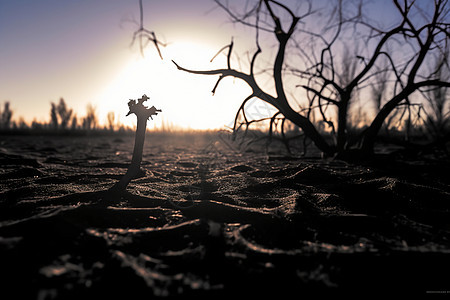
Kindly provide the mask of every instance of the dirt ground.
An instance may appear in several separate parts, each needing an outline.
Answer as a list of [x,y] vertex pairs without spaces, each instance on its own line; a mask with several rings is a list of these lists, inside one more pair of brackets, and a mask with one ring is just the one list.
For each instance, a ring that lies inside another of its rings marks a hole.
[[134,141],[132,136],[89,137],[0,136],[0,236],[1,294],[12,292],[12,299],[82,299],[149,298],[153,296],[182,296],[209,297],[266,296],[336,294],[373,295],[450,293],[450,219],[449,162],[444,160],[393,160],[386,158],[359,165],[331,159],[290,157],[273,150],[268,153],[260,147],[239,147],[223,134],[187,134],[165,135],[148,133],[145,145],[141,176],[131,182],[125,194],[107,192],[125,173],[130,160]]

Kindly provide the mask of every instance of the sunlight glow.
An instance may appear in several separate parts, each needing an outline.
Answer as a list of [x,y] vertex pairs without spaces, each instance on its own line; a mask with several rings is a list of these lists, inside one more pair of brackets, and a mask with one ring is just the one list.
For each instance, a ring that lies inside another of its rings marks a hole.
[[219,76],[196,75],[177,70],[171,59],[187,68],[196,69],[207,69],[224,68],[226,64],[226,55],[219,55],[211,64],[210,60],[218,51],[211,46],[198,43],[186,42],[176,42],[162,49],[164,60],[160,60],[152,47],[146,48],[144,57],[137,57],[124,66],[123,70],[97,97],[100,101],[98,107],[100,122],[106,123],[106,114],[112,110],[116,115],[116,119],[127,126],[135,126],[136,120],[132,116],[126,117],[128,99],[136,99],[146,94],[151,98],[147,103],[162,109],[162,113],[157,116],[148,124],[148,128],[160,128],[164,126],[181,129],[216,129],[232,125],[236,113],[243,99],[251,93],[251,89],[242,81],[231,78],[227,78],[222,81],[216,91],[216,95],[212,95],[211,91]]

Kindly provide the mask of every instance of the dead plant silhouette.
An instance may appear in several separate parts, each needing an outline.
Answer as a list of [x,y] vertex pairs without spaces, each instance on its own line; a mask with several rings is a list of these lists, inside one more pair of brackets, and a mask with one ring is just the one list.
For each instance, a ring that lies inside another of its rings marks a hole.
[[12,110],[10,108],[10,101],[9,103],[8,101],[4,103],[4,109],[2,112],[0,108],[0,129],[4,129],[2,130],[8,129],[10,128],[12,116],[13,114]]
[[73,109],[69,108],[64,99],[62,98],[61,97],[58,103],[51,102],[51,106],[50,115],[51,118],[50,123],[51,127],[56,130],[58,129],[67,130],[69,126],[69,122],[71,121],[73,114]]
[[[183,67],[173,61],[179,70],[199,75],[220,75],[213,89],[213,94],[223,78],[232,77],[240,79],[247,83],[252,90],[251,94],[244,99],[236,115],[234,129],[236,131],[239,114],[243,113],[247,128],[251,121],[245,117],[245,104],[253,98],[258,98],[272,105],[278,110],[271,122],[281,115],[302,129],[305,135],[327,156],[351,157],[370,157],[373,153],[376,140],[380,129],[388,116],[400,105],[410,105],[410,96],[414,93],[430,87],[450,87],[450,82],[437,78],[435,69],[425,73],[423,69],[424,62],[429,60],[437,52],[447,52],[450,23],[447,22],[450,11],[448,0],[434,0],[434,11],[429,14],[417,14],[423,18],[419,21],[412,11],[422,11],[416,1],[392,1],[400,16],[396,23],[388,29],[375,26],[362,15],[360,4],[351,17],[345,17],[346,8],[343,1],[338,1],[329,24],[325,25],[326,33],[311,32],[304,28],[298,29],[297,25],[301,23],[305,24],[305,19],[315,13],[310,0],[304,14],[300,16],[296,15],[292,9],[278,1],[268,0],[259,0],[242,13],[234,12],[228,2],[214,1],[229,14],[233,22],[256,29],[256,50],[251,59],[248,73],[232,68],[230,63],[234,42],[220,50],[228,50],[226,68],[210,70],[194,70]],[[368,126],[357,139],[355,143],[350,143],[347,131],[350,103],[357,91],[372,81],[385,58],[390,64],[389,75],[394,78],[393,93],[384,103]],[[336,53],[332,53],[339,39],[343,40],[344,28],[365,28],[369,33],[369,40],[375,47],[365,49],[367,56],[355,55],[360,62],[349,79],[343,80],[336,68]],[[276,96],[264,91],[255,78],[255,68],[258,56],[262,51],[259,42],[259,32],[274,33],[278,47],[273,66],[272,76],[274,83]],[[297,85],[305,89],[310,107],[297,112],[289,103],[283,77],[287,70],[308,83]],[[296,41],[291,37],[295,34],[302,34],[306,45],[296,45],[303,58],[306,68],[290,68],[284,64],[288,41]],[[337,127],[334,143],[318,130],[309,114],[314,108],[323,119],[323,123]],[[388,43],[394,43],[397,38],[402,38],[413,50],[398,58],[395,52],[389,53]],[[330,105],[336,107],[337,115],[333,122],[323,111]],[[325,46],[318,52],[313,48],[313,43]],[[448,68],[448,63],[442,67]]]
[[136,130],[135,143],[131,163],[125,175],[121,179],[121,180],[112,187],[111,190],[116,191],[125,191],[126,188],[130,181],[138,175],[140,170],[140,165],[142,160],[143,148],[145,139],[146,127],[148,119],[152,119],[152,115],[157,115],[161,110],[157,109],[153,106],[149,108],[145,107],[143,103],[150,98],[145,93],[142,97],[137,100],[130,99],[129,104],[128,102],[129,110],[127,116],[131,114],[135,114],[137,118],[137,125]]
[[139,27],[133,34],[131,46],[133,46],[137,38],[139,42],[139,47],[141,55],[144,56],[144,49],[150,41],[153,43],[157,51],[160,58],[163,59],[162,52],[161,54],[160,46],[165,47],[166,44],[157,39],[155,32],[149,30],[145,28],[143,24],[144,20],[143,11],[143,5],[142,0],[139,0],[140,17],[138,26]]

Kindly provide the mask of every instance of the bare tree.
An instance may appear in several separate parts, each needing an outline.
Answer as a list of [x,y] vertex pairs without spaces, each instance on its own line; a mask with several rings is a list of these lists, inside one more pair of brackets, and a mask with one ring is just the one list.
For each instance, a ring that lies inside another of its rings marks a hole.
[[73,110],[68,107],[65,102],[63,98],[60,98],[58,104],[51,102],[50,119],[51,117],[50,123],[52,128],[56,129],[60,128],[64,130],[68,128],[72,116]]
[[[278,40],[278,49],[273,67],[273,76],[276,92],[276,96],[264,91],[262,87],[258,84],[255,78],[255,64],[258,56],[262,50],[257,40],[257,49],[251,59],[249,72],[243,72],[231,67],[231,56],[233,47],[233,43],[222,49],[228,49],[227,68],[221,69],[203,71],[186,69],[180,66],[174,62],[178,69],[184,71],[195,74],[212,75],[220,75],[218,80],[212,91],[214,93],[218,85],[222,79],[229,76],[241,79],[247,83],[252,90],[251,94],[245,98],[236,116],[238,116],[240,111],[243,111],[246,103],[253,98],[258,98],[268,103],[276,108],[283,116],[302,129],[308,137],[312,139],[318,148],[327,154],[332,155],[335,151],[334,147],[330,146],[323,136],[317,130],[309,119],[295,111],[288,102],[283,83],[283,65],[286,47],[288,42],[295,30],[297,23],[303,18],[312,13],[310,9],[303,15],[298,17],[287,7],[276,1],[259,1],[251,10],[252,13],[259,15],[264,8],[273,21],[274,25],[273,32]],[[272,8],[272,6],[277,6],[289,13],[290,17],[288,26],[283,26],[281,20]],[[260,26],[258,16],[255,24],[247,23],[245,19],[240,19],[236,16],[221,3],[216,2],[226,9],[234,19],[246,24],[253,26],[257,29],[257,39],[259,30],[269,30]],[[282,28],[287,27],[287,29]]]
[[68,108],[63,98],[60,98],[60,100],[57,106],[56,105],[56,110],[59,117],[61,130],[62,129],[67,129],[69,122],[70,122],[73,111],[73,110]]
[[[448,91],[448,87],[437,86],[427,90],[423,93],[428,104],[426,124],[431,136],[434,139],[448,139],[450,134],[450,121],[449,117],[450,113],[450,97]],[[446,49],[446,51],[441,53],[437,58],[434,65],[436,79],[437,78],[443,81],[450,81],[450,72],[448,67],[449,63],[449,49]]]
[[[415,24],[414,20],[411,15],[411,11],[414,7],[415,1],[409,2],[405,0],[402,5],[399,1],[393,0],[394,3],[402,18],[398,25],[389,31],[384,31],[372,27],[370,28],[382,36],[378,44],[375,52],[367,66],[373,66],[378,57],[384,54],[392,61],[394,61],[393,57],[387,53],[383,53],[382,48],[386,41],[396,35],[400,35],[404,39],[414,45],[412,53],[409,59],[403,68],[400,68],[399,64],[392,63],[393,71],[397,78],[396,84],[399,88],[393,92],[394,94],[383,106],[368,128],[364,133],[362,141],[362,149],[366,152],[372,153],[376,137],[383,123],[386,119],[395,109],[403,101],[409,102],[409,96],[423,88],[430,87],[450,87],[450,81],[444,81],[437,77],[434,70],[428,74],[421,74],[420,70],[423,69],[424,62],[428,61],[430,56],[436,51],[442,51],[446,48],[450,34],[450,24],[448,20],[450,8],[447,0],[434,0],[434,12],[430,15],[423,13],[422,23]],[[400,76],[404,74],[403,78]]]
[[10,104],[8,101],[4,103],[4,108],[2,112],[1,110],[0,117],[0,128],[3,129],[9,129],[11,124],[11,121],[13,113],[11,109],[10,108]]
[[376,67],[375,75],[373,77],[373,81],[370,87],[370,91],[375,111],[377,113],[380,111],[386,97],[387,97],[386,92],[389,86],[389,66],[386,64],[382,64],[381,67]]
[[51,104],[50,117],[50,126],[54,129],[56,130],[58,127],[58,121],[57,108],[56,104],[52,102]]
[[96,111],[95,107],[91,104],[88,104],[86,108],[86,115],[83,119],[83,129],[88,130],[95,130],[97,126],[98,121],[97,118]]
[[[314,32],[304,27],[297,29],[299,22],[305,25],[307,18],[315,13],[311,2],[307,2],[306,10],[300,15],[279,1],[269,0],[255,1],[244,14],[233,11],[228,4],[217,0],[215,2],[228,13],[233,21],[254,28],[256,33],[256,50],[251,58],[248,73],[231,66],[233,42],[220,50],[228,50],[226,68],[210,70],[194,70],[185,68],[174,62],[178,69],[189,73],[205,75],[220,75],[212,91],[214,93],[221,80],[226,77],[234,77],[245,81],[253,91],[244,100],[236,115],[236,122],[240,112],[244,113],[245,105],[250,99],[259,98],[278,109],[277,115],[289,120],[302,129],[305,135],[309,137],[319,149],[328,155],[343,154],[348,150],[347,123],[350,102],[355,93],[371,83],[372,78],[377,72],[382,57],[387,58],[390,64],[389,71],[395,81],[392,85],[394,93],[385,102],[367,128],[360,136],[359,151],[365,155],[372,154],[377,135],[384,121],[398,106],[408,102],[411,95],[423,88],[432,86],[449,87],[450,83],[437,78],[434,73],[424,75],[422,66],[433,52],[441,51],[448,42],[450,24],[448,23],[449,9],[448,0],[433,0],[433,14],[425,13],[415,1],[392,1],[400,16],[396,24],[387,29],[377,26],[362,14],[363,1],[355,2],[353,11],[346,11],[346,6],[349,2],[343,0],[337,1],[328,21],[330,25],[320,32]],[[310,110],[295,111],[288,100],[287,91],[283,78],[286,72],[285,57],[289,41],[295,41],[294,34],[298,35],[297,40],[302,39],[310,43],[307,47],[297,41],[306,66],[297,66],[294,71],[305,83],[300,84],[308,93],[310,107],[316,107],[327,124],[336,128],[336,142],[332,143],[321,133],[311,121]],[[369,34],[365,44],[375,45],[366,49],[364,53],[355,57],[361,62],[348,72],[339,74],[336,65],[336,52],[339,42],[349,48],[342,40],[349,28],[354,28],[354,33],[363,27]],[[259,32],[272,33],[277,43],[277,51],[271,69],[276,95],[267,92],[257,83],[255,68],[258,56],[262,51],[259,42]],[[409,52],[401,57],[394,52],[389,52],[389,45],[399,38],[403,39],[410,47]],[[323,109],[330,105],[337,108],[337,122],[330,121]],[[318,45],[323,45],[322,49],[316,49]],[[421,19],[412,14],[420,15]]]
[[77,129],[78,124],[77,124],[78,122],[76,114],[72,116],[71,123],[71,130],[73,130]]
[[108,112],[107,117],[108,125],[110,130],[113,131],[114,131],[115,123],[114,125],[115,117],[115,113],[113,111],[109,111],[111,112]]

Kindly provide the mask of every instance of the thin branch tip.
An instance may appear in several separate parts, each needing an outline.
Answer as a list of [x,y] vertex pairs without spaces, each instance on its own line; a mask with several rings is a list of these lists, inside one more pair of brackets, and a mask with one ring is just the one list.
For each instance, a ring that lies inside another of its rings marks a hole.
[[173,60],[171,60],[173,64],[177,67],[178,70],[182,70],[182,68]]

